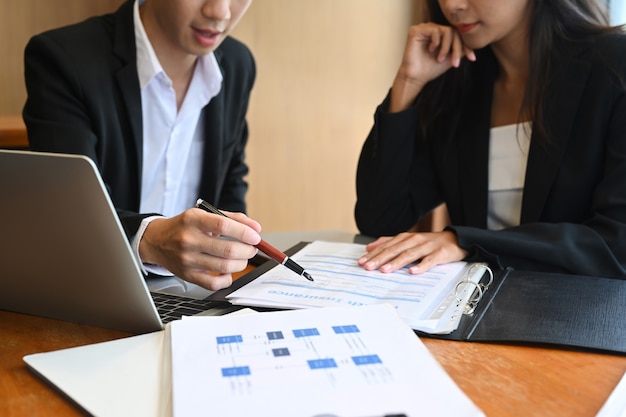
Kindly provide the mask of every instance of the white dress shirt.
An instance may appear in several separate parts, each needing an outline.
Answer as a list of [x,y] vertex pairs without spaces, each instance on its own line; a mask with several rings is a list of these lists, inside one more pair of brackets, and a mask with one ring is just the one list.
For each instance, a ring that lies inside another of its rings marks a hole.
[[531,124],[527,122],[519,125],[509,125],[491,128],[489,163],[489,182],[487,226],[489,230],[498,230],[520,224],[521,210],[523,193],[530,140]]
[[[163,69],[146,33],[139,14],[139,8],[143,1],[137,0],[134,6],[134,20],[138,74],[141,91],[142,109],[143,143],[140,208],[141,213],[157,213],[166,217],[172,217],[193,206],[197,200],[202,168],[204,139],[203,134],[204,128],[201,116],[202,109],[220,92],[222,83],[222,73],[213,53],[198,57],[189,86],[179,111],[172,82]],[[152,218],[145,219],[133,241],[136,256],[140,259],[138,251],[139,241]]]

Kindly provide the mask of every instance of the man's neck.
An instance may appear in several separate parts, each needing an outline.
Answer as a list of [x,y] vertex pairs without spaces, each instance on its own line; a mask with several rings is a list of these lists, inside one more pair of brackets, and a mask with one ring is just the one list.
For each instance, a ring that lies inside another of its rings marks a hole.
[[161,29],[155,17],[151,14],[150,3],[148,2],[139,9],[140,15],[145,32],[164,71],[172,82],[176,94],[177,108],[181,107],[190,84],[198,57],[187,53],[172,42]]

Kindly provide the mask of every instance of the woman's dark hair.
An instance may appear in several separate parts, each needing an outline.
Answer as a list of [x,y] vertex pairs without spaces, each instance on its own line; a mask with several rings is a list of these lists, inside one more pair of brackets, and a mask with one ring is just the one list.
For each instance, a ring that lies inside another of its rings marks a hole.
[[[520,116],[520,120],[532,120],[533,133],[539,136],[542,141],[550,141],[543,120],[544,109],[542,105],[550,73],[550,52],[561,40],[574,41],[587,39],[591,35],[622,31],[622,27],[610,27],[607,10],[598,0],[531,0],[533,8],[529,32],[529,73]],[[454,106],[462,105],[463,100],[455,92],[462,91],[461,86],[467,86],[471,63],[454,71],[450,71],[427,85],[424,89],[422,97],[430,105],[421,107],[420,118],[426,128],[429,122],[435,120]],[[427,19],[438,24],[450,25],[439,6],[438,0],[426,0]],[[449,118],[446,126],[451,126]]]

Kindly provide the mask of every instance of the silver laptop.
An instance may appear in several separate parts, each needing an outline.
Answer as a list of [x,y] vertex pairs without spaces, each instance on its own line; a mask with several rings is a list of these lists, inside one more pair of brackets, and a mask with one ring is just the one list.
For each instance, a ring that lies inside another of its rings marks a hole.
[[[95,164],[87,156],[0,150],[0,309],[127,331],[138,334],[162,329],[164,322],[173,317],[162,320],[147,286]],[[167,303],[173,298],[186,302],[195,301],[169,295]],[[187,305],[189,315],[200,308]],[[209,301],[197,300],[201,304],[210,305]]]

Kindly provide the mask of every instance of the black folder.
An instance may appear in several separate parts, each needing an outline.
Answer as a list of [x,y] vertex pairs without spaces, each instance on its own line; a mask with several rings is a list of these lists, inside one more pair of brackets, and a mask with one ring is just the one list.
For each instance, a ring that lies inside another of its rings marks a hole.
[[494,281],[484,293],[472,314],[464,315],[456,331],[447,335],[430,335],[417,332],[424,336],[464,341],[554,345],[576,349],[626,353],[626,280],[600,277],[512,270],[506,269],[495,274]]
[[[493,280],[482,292],[480,300],[476,302],[471,314],[464,314],[457,329],[448,335],[432,334],[416,331],[421,336],[448,340],[497,343],[545,345],[564,348],[626,354],[626,280],[589,276],[523,271],[505,269],[494,273]],[[216,301],[228,302],[226,296],[245,285],[278,264],[270,260],[234,282],[232,286],[215,292],[207,298]],[[292,255],[308,244],[303,242],[286,251],[287,255]],[[489,279],[486,273],[482,281],[486,284]]]

